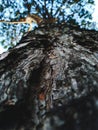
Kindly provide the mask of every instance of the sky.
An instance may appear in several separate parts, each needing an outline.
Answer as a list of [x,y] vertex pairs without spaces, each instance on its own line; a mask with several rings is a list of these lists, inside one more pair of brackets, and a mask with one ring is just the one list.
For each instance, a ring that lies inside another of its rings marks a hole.
[[1,45],[0,47],[0,54],[4,52],[5,51],[6,51]]
[[95,9],[93,15],[93,20],[97,22],[98,22],[98,0],[95,0]]
[[[98,25],[98,0],[95,0],[95,7],[93,15],[92,13],[93,19],[93,21],[97,23],[97,27]],[[0,47],[0,54],[7,50],[8,49],[4,49],[1,45]]]

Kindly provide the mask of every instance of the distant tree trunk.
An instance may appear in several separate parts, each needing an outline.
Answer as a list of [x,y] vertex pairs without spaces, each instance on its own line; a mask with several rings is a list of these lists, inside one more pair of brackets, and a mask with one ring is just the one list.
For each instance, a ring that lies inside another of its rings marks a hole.
[[13,48],[2,54],[0,58],[0,130],[62,130],[98,130],[98,125],[97,123],[98,119],[98,98],[97,94],[98,88],[98,32],[94,31],[89,31],[80,29],[77,27],[63,25],[52,27],[41,27],[35,30],[24,35],[20,42]]

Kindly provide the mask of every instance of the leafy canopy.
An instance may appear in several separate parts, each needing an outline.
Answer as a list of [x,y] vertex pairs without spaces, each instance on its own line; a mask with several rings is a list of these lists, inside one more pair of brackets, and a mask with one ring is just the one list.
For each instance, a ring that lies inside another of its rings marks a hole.
[[[60,25],[61,22],[65,22],[66,20],[66,23],[71,24],[79,25],[81,27],[90,29],[93,28],[92,17],[92,15],[94,7],[94,0],[0,0],[0,18],[1,20],[10,21],[20,21],[18,20],[25,17],[29,14],[35,14],[45,19],[53,18],[57,18],[59,20],[57,21]],[[10,46],[14,46],[20,39],[24,33],[25,32],[28,30],[29,25],[25,24],[14,24],[0,23],[0,44],[4,46],[5,48],[9,48]],[[33,25],[36,26],[38,25]]]

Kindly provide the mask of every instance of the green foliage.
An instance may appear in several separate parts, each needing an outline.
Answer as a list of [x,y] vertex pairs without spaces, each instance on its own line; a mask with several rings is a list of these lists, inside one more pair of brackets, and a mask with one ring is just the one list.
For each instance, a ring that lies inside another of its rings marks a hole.
[[[23,18],[27,16],[29,14],[35,14],[45,19],[53,18],[57,18],[59,24],[66,21],[69,24],[75,24],[80,26],[81,27],[87,28],[91,27],[92,14],[94,5],[94,1],[92,0],[5,0],[1,0],[0,3],[0,18],[1,20],[12,21],[17,21],[21,18]],[[0,23],[0,42],[3,46],[8,48],[9,47],[15,45],[20,39],[20,38],[23,34],[23,33],[27,31],[29,25],[22,24],[16,25],[12,25],[8,24]],[[4,38],[5,36],[5,40]]]

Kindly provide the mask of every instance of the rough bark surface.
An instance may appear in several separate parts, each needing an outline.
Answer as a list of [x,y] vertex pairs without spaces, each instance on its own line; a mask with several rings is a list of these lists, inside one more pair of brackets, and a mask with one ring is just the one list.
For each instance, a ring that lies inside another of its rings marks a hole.
[[17,46],[2,54],[0,58],[0,130],[62,130],[98,130],[98,125],[97,123],[98,119],[98,58],[98,32],[94,31],[88,31],[80,29],[76,27],[71,27],[64,25],[52,27],[42,27],[26,34],[23,37]]

